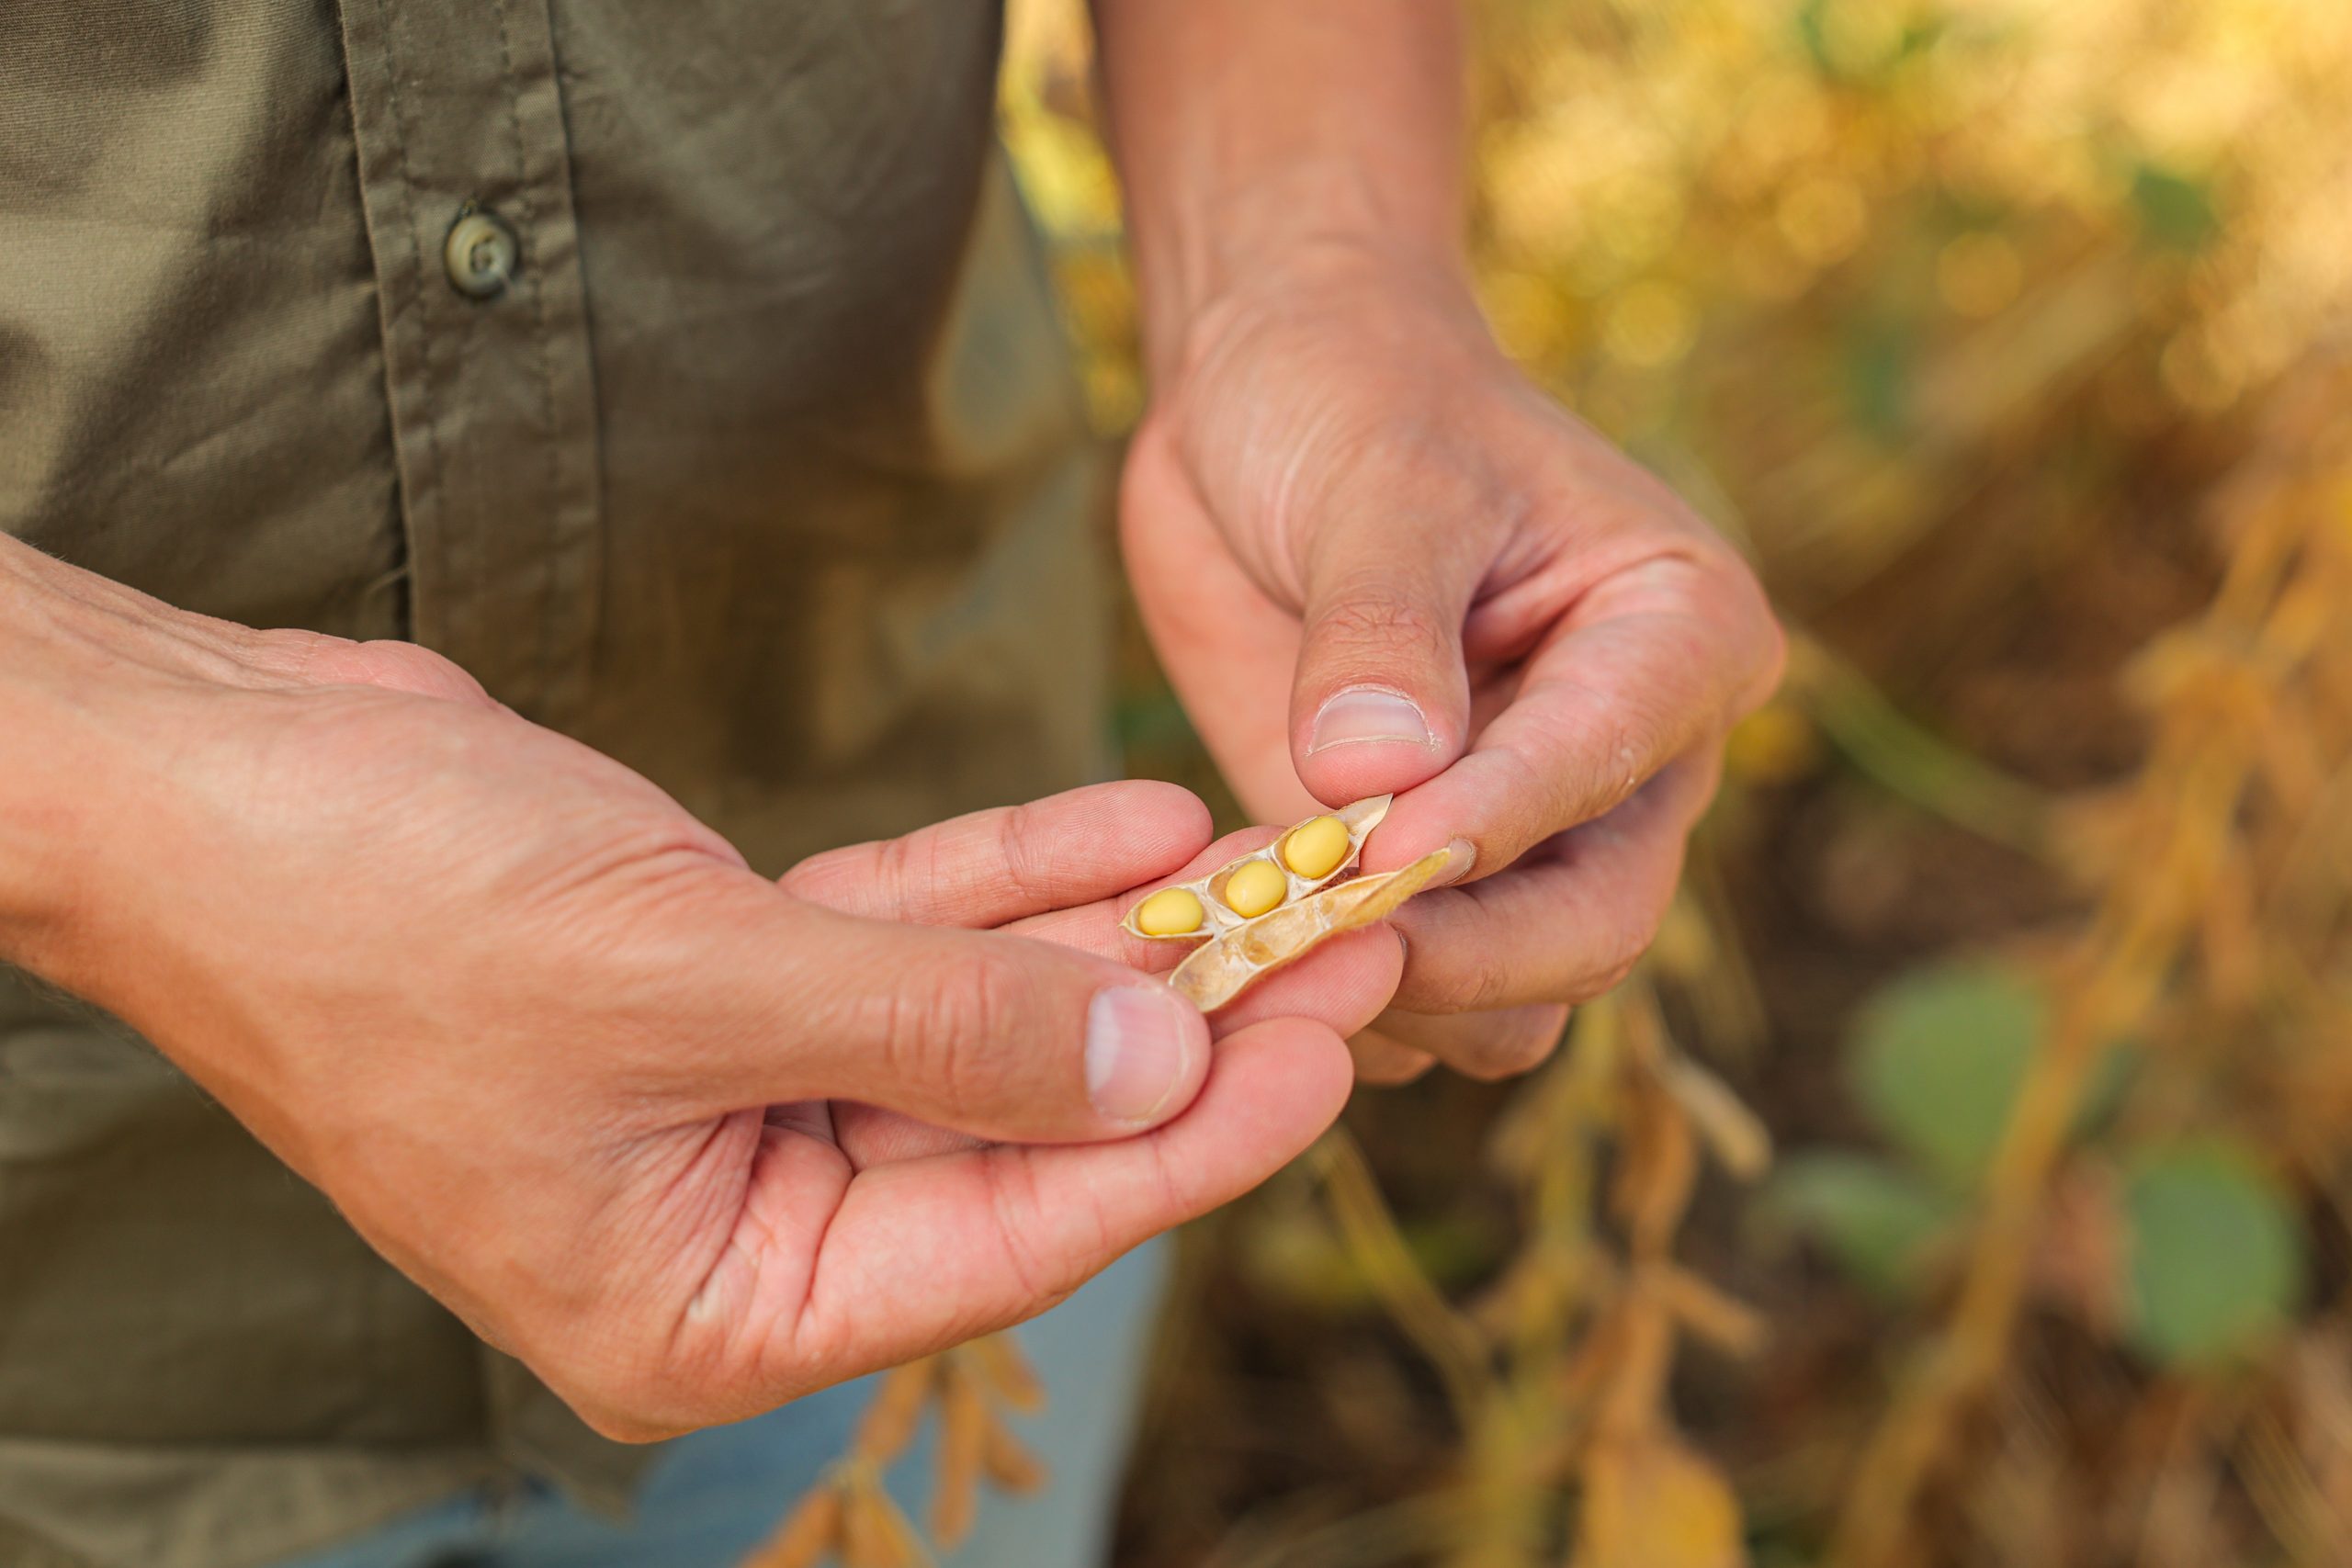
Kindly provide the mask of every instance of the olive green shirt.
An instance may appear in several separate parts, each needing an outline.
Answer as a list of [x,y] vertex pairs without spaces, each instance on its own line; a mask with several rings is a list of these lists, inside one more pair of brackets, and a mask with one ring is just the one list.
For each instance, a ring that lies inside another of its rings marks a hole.
[[[1035,246],[991,135],[1000,20],[989,0],[9,0],[0,7],[0,529],[181,606],[253,625],[417,639],[457,659],[504,702],[637,766],[771,870],[811,851],[1102,776],[1102,615],[1092,515],[1102,497]],[[232,1568],[311,1548],[466,1484],[535,1472],[612,1505],[646,1452],[605,1443],[361,1244],[333,1210],[141,1041],[91,1010],[0,969],[0,1563]]]

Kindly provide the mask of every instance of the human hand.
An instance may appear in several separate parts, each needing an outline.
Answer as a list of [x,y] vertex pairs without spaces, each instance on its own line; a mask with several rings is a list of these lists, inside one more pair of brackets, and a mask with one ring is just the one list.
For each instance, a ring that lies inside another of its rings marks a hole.
[[[970,926],[1022,920],[1095,953],[1018,935],[888,922],[791,896],[628,769],[500,709],[456,668],[416,648],[246,630],[183,615],[0,540],[0,714],[14,741],[0,766],[0,952],[135,1025],[339,1206],[373,1245],[614,1436],[647,1438],[745,1415],[1040,1312],[1129,1247],[1248,1188],[1306,1145],[1345,1099],[1340,1036],[1387,995],[1395,955],[1372,943],[1294,983],[1293,1001],[1330,1017],[1238,1020],[1212,1061],[1200,1014],[1115,958],[1115,892],[1181,870],[1208,836],[1199,805],[1167,786],[1111,786],[867,852],[869,912],[944,914]],[[894,1152],[836,1135],[829,1108],[849,1100],[1004,1144]],[[801,883],[842,892],[856,880],[801,869]]]
[[1144,621],[1181,700],[1247,807],[1266,821],[1389,790],[1399,798],[1367,848],[1366,870],[1386,870],[1457,839],[1474,854],[1467,878],[1419,896],[1393,919],[1408,955],[1395,1006],[1353,1043],[1366,1077],[1408,1078],[1437,1057],[1480,1077],[1524,1070],[1550,1053],[1570,1004],[1614,986],[1646,945],[1672,895],[1687,833],[1713,790],[1724,734],[1777,682],[1781,640],[1760,590],[1740,558],[1663,485],[1528,383],[1497,349],[1456,272],[1426,255],[1391,259],[1355,246],[1306,244],[1286,267],[1259,267],[1193,313],[1130,452],[1121,502],[1125,552]]

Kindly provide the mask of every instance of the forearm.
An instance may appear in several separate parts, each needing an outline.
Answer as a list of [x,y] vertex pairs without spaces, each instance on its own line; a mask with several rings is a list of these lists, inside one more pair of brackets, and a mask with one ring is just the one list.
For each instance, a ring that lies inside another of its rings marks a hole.
[[1250,277],[1328,254],[1373,253],[1405,265],[1457,275],[1462,271],[1464,69],[1461,15],[1452,0],[1094,0],[1113,149],[1122,176],[1143,311],[1147,355],[1157,377],[1177,366],[1199,315]]

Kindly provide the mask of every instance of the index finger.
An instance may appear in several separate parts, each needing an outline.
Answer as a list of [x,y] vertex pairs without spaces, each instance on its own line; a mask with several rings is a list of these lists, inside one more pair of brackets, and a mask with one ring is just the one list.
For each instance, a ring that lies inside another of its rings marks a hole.
[[1631,796],[1668,763],[1723,729],[1769,692],[1780,671],[1780,636],[1762,598],[1742,572],[1715,570],[1694,557],[1677,554],[1645,562],[1596,587],[1531,655],[1513,700],[1475,739],[1468,751],[1435,778],[1400,795],[1365,849],[1366,871],[1392,870],[1453,840],[1467,840],[1476,856],[1468,876],[1489,875],[1558,832],[1603,815]]
[[840,912],[908,923],[988,929],[1048,910],[1092,902],[1171,872],[1209,840],[1209,812],[1193,794],[1172,784],[1136,779],[1081,787],[1023,805],[973,812],[897,838],[831,849],[799,863],[779,880],[784,892]]

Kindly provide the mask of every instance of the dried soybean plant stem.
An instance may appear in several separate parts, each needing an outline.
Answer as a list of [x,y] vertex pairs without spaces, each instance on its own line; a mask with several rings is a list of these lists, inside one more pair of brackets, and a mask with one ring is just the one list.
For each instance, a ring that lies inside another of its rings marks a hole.
[[[1559,1481],[1573,1475],[1583,1493],[1576,1560],[1584,1568],[1726,1568],[1739,1560],[1736,1502],[1712,1465],[1675,1438],[1665,1390],[1678,1338],[1683,1330],[1736,1353],[1754,1348],[1762,1331],[1753,1314],[1674,1264],[1670,1255],[1703,1145],[1740,1176],[1754,1176],[1770,1158],[1770,1142],[1728,1089],[1675,1054],[1645,977],[1581,1010],[1564,1055],[1522,1092],[1493,1142],[1495,1161],[1527,1194],[1530,1238],[1499,1288],[1489,1321],[1501,1339],[1506,1371],[1469,1441],[1452,1568],[1530,1568],[1551,1562]],[[1594,1228],[1596,1207],[1605,1207],[1625,1236],[1625,1262],[1610,1258]],[[1600,1144],[1614,1138],[1619,1154],[1605,1199],[1597,1183]]]
[[1556,1527],[1560,1479],[1570,1471],[1589,1397],[1577,1389],[1572,1366],[1594,1342],[1590,1301],[1605,1293],[1610,1265],[1594,1235],[1593,1217],[1599,1145],[1611,1113],[1622,1035],[1617,1000],[1609,997],[1579,1010],[1561,1054],[1516,1095],[1489,1142],[1489,1157],[1500,1174],[1523,1194],[1527,1237],[1480,1317],[1498,1343],[1506,1370],[1478,1424],[1468,1432],[1447,1568],[1532,1568],[1547,1558],[1546,1546]]
[[1911,1534],[1917,1506],[1963,1421],[2006,1359],[2043,1200],[2099,1052],[2145,1012],[2196,936],[2207,896],[2223,872],[2243,796],[2261,761],[2260,703],[2247,696],[2287,682],[2317,638],[2312,608],[2348,602],[2343,490],[2344,431],[2322,444],[2306,430],[2282,433],[2278,449],[2291,455],[2318,446],[2336,461],[2316,473],[2288,457],[2239,513],[2247,524],[2213,604],[2193,630],[2157,646],[2155,670],[2171,680],[2162,697],[2154,750],[2126,807],[2133,833],[2084,936],[2058,977],[2052,1023],[2028,1074],[1989,1174],[1956,1305],[1945,1330],[1867,1444],[1832,1549],[1839,1568],[1892,1568],[1916,1560]]
[[[1638,980],[1621,991],[1624,1020],[1620,1077],[1619,1153],[1609,1204],[1627,1235],[1627,1263],[1607,1311],[1584,1347],[1571,1376],[1589,1412],[1576,1468],[1582,1495],[1573,1562],[1577,1568],[1732,1568],[1745,1561],[1736,1499],[1712,1463],[1676,1437],[1666,1386],[1680,1334],[1690,1329],[1729,1348],[1750,1348],[1762,1332],[1752,1314],[1680,1269],[1671,1258],[1676,1234],[1694,1191],[1702,1144],[1688,1085],[1692,1079],[1674,1054],[1652,992]],[[1770,1153],[1742,1134],[1718,1135],[1736,1164],[1753,1175]],[[1727,1127],[1738,1122],[1736,1100],[1714,1105],[1713,1089],[1694,1098]]]
[[810,1568],[835,1560],[847,1568],[926,1568],[933,1555],[881,1485],[881,1476],[907,1452],[926,1412],[936,1406],[941,1429],[930,1521],[934,1540],[951,1550],[967,1535],[976,1515],[978,1491],[984,1483],[1009,1494],[1026,1494],[1046,1483],[1045,1467],[1005,1423],[1003,1410],[1035,1411],[1045,1404],[1042,1386],[1011,1335],[999,1333],[896,1368],[884,1374],[842,1459],[827,1471],[741,1568]]
[[1456,1312],[1414,1260],[1357,1143],[1343,1129],[1334,1129],[1316,1145],[1312,1157],[1338,1224],[1358,1264],[1400,1328],[1411,1337],[1438,1371],[1456,1416],[1466,1431],[1476,1425],[1492,1390],[1492,1370],[1486,1342],[1474,1325]]
[[1799,637],[1792,649],[1792,684],[1821,728],[1849,761],[1889,792],[1984,839],[2044,860],[2052,854],[2050,803],[2040,789],[1938,738],[1907,718],[1855,669],[1812,638]]

